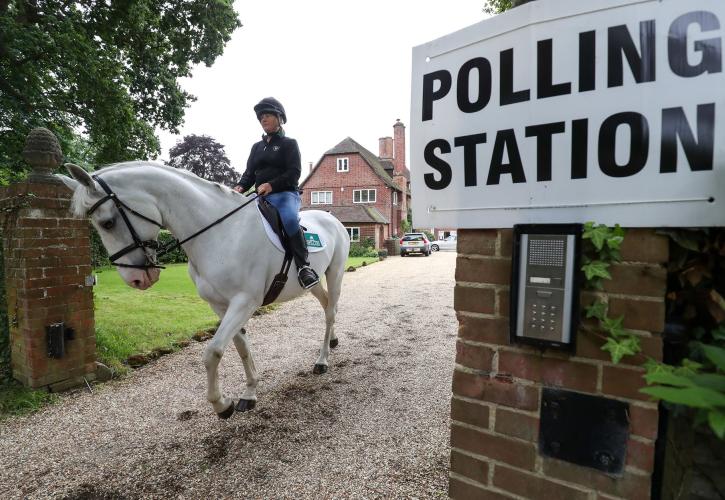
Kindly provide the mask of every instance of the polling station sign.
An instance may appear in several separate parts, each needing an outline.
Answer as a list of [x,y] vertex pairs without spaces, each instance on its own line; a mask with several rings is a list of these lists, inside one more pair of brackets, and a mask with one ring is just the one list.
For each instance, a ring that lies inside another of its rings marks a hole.
[[538,0],[413,49],[411,105],[411,161],[413,222],[416,227],[500,228],[519,223],[565,223],[590,221],[634,227],[725,225],[725,79],[722,53],[725,17],[725,0]]

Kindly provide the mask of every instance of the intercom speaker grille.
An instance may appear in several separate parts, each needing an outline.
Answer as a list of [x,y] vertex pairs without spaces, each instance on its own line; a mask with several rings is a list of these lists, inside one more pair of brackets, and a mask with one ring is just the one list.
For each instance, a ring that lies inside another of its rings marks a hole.
[[532,239],[529,240],[529,265],[560,267],[564,266],[565,248],[565,240],[543,239]]

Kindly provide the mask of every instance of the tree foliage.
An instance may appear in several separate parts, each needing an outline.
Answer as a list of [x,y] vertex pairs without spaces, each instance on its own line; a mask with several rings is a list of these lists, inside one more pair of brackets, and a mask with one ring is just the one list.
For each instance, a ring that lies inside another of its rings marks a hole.
[[204,62],[209,67],[222,52],[233,31],[241,25],[232,7],[233,0],[183,0],[172,2],[149,0],[102,1],[98,0],[0,0],[0,171],[18,174],[24,169],[21,154],[25,138],[32,127],[45,126],[57,134],[68,160],[104,163],[133,159],[155,157],[160,149],[154,130],[155,126],[175,132],[183,121],[184,110],[195,97],[180,89],[177,79],[190,75],[191,65]]
[[483,11],[490,14],[498,14],[512,8],[512,0],[486,0]]
[[241,175],[231,167],[222,145],[209,136],[190,135],[185,137],[169,151],[170,158],[169,165],[173,167],[187,170],[202,178],[232,187]]

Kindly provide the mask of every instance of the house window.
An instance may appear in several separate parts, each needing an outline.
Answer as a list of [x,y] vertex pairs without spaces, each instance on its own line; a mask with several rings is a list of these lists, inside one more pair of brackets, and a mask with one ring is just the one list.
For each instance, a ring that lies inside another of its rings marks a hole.
[[349,170],[349,159],[347,158],[337,158],[337,172],[348,172]]
[[328,204],[332,204],[332,191],[313,191],[311,194],[311,205]]
[[353,203],[376,203],[376,189],[362,189],[360,190],[353,190]]
[[398,193],[397,191],[393,191],[393,205],[397,205],[398,203]]
[[360,240],[360,228],[358,227],[346,227],[346,229],[352,242],[359,242]]

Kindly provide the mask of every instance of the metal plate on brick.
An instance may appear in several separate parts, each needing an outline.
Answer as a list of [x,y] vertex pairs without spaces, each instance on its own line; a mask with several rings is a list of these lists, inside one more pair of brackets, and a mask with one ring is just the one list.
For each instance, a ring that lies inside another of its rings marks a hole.
[[624,466],[629,429],[628,424],[628,404],[615,400],[556,389],[544,388],[540,412],[541,416],[539,442],[539,450],[542,455],[611,473],[621,473]]

